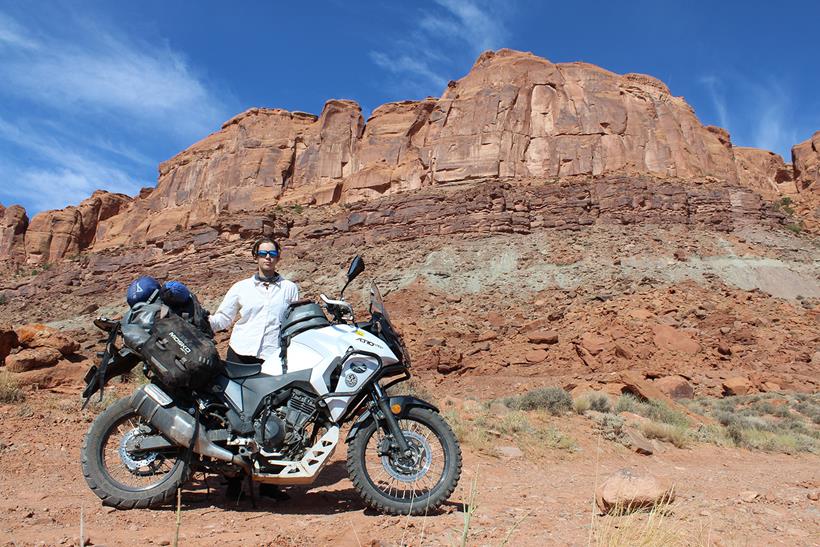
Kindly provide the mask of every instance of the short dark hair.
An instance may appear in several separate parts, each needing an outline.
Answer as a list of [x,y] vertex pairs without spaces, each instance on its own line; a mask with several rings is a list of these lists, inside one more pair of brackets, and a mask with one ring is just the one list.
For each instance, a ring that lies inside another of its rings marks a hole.
[[281,247],[279,243],[275,240],[267,236],[263,236],[255,240],[252,246],[252,257],[256,258],[259,248],[262,244],[267,243],[273,244],[277,252],[281,254]]

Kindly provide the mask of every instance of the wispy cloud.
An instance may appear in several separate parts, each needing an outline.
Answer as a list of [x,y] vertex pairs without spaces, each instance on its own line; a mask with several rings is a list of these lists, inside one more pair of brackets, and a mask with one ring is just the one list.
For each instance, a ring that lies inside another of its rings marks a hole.
[[219,127],[219,123],[229,117],[230,110],[204,79],[195,73],[185,56],[160,40],[149,42],[130,36],[127,30],[110,23],[68,13],[59,28],[31,18],[16,18],[0,11],[0,141],[0,177],[17,183],[0,187],[0,201],[21,200],[29,209],[56,208],[81,201],[97,188],[130,193],[151,182],[156,164],[166,157],[155,157],[158,149],[170,148],[175,151]]
[[131,165],[127,162],[112,161],[99,151],[106,148],[95,149],[82,144],[78,146],[54,136],[48,129],[25,124],[16,124],[0,118],[0,140],[22,152],[22,156],[30,158],[30,162],[22,162],[5,159],[0,162],[0,172],[13,173],[14,183],[4,187],[2,193],[6,198],[25,203],[30,213],[46,209],[61,208],[68,204],[75,204],[87,197],[96,189],[104,188],[110,191],[131,194],[151,182],[147,180],[140,180],[123,168]]
[[503,17],[494,11],[496,5],[476,0],[434,0],[432,8],[423,10],[417,8],[416,22],[408,29],[406,35],[394,39],[392,43],[377,51],[371,51],[370,56],[374,63],[393,77],[395,87],[423,95],[439,94],[448,80],[443,74],[451,75],[473,61],[480,52],[501,47],[508,34]]
[[720,80],[715,76],[707,76],[700,79],[701,83],[705,85],[718,117],[720,127],[728,130],[730,123],[725,97],[719,88],[720,84]]
[[0,48],[8,47],[22,49],[37,49],[38,43],[27,36],[28,33],[26,29],[16,21],[7,15],[0,13]]
[[750,146],[772,151],[781,155],[788,161],[791,147],[797,143],[798,136],[796,130],[798,117],[793,108],[791,91],[785,84],[773,79],[752,79],[736,73],[730,73],[719,77],[712,75],[700,78],[700,83],[705,86],[719,124],[730,132],[734,144],[740,146]]

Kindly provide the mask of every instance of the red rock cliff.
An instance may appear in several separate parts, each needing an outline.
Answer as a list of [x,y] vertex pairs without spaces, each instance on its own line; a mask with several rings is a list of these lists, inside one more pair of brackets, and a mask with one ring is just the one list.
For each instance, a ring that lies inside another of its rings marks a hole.
[[441,98],[385,104],[375,109],[367,123],[355,101],[329,100],[319,116],[276,109],[253,108],[226,122],[221,129],[160,165],[157,188],[143,193],[117,215],[100,216],[92,232],[82,222],[82,236],[70,226],[78,226],[76,212],[48,212],[33,218],[25,244],[29,257],[58,257],[92,242],[99,248],[134,241],[162,240],[169,232],[211,222],[219,213],[258,209],[278,203],[323,204],[355,201],[432,185],[470,180],[635,174],[683,179],[710,176],[734,184],[741,183],[768,197],[810,187],[817,178],[817,133],[812,141],[795,147],[795,168],[800,174],[795,187],[790,167],[770,152],[733,148],[726,130],[701,125],[690,106],[654,77],[637,74],[619,75],[586,63],[555,64],[528,53],[504,50],[482,54],[466,77],[450,83]]

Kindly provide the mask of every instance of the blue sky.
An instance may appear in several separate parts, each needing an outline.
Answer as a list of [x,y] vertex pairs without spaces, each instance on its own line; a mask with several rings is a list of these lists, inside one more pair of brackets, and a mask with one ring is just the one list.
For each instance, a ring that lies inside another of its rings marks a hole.
[[820,2],[728,2],[590,1],[583,3],[534,1],[435,0],[412,2],[227,2],[206,1],[70,2],[0,0],[0,204],[22,204],[30,214],[79,202],[98,188],[133,194],[156,183],[157,165],[218,128],[226,120],[251,106],[274,107],[318,113],[328,98],[349,98],[360,102],[366,115],[382,102],[440,95],[448,80],[463,77],[482,50],[504,47],[531,51],[554,62],[587,61],[618,73],[639,72],[657,76],[691,104],[702,122],[728,128],[736,145],[768,148],[790,160],[790,147],[820,129],[820,59],[817,52],[817,25],[820,20]]

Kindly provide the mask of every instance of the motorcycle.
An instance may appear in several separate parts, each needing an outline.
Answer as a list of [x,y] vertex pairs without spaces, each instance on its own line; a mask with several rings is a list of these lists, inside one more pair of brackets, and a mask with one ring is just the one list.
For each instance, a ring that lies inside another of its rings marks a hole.
[[370,319],[356,323],[352,306],[342,299],[347,286],[364,270],[364,261],[358,256],[352,261],[339,300],[320,295],[322,304],[303,301],[292,305],[281,326],[282,356],[255,366],[221,361],[221,371],[201,388],[185,393],[167,388],[138,350],[115,344],[124,322],[100,319],[94,323],[110,335],[100,366],[92,368],[86,378],[86,401],[113,376],[127,372],[141,362],[149,382],[109,406],[93,421],[81,447],[82,469],[87,483],[104,504],[122,509],[150,507],[170,502],[194,470],[234,477],[250,476],[253,481],[278,485],[309,485],[316,480],[339,444],[344,426],[351,424],[344,439],[347,445],[346,472],[365,504],[384,514],[418,515],[440,507],[456,488],[462,469],[461,451],[456,436],[433,404],[411,396],[388,395],[388,389],[410,378],[410,359],[402,339],[393,327],[375,281],[370,287]]

